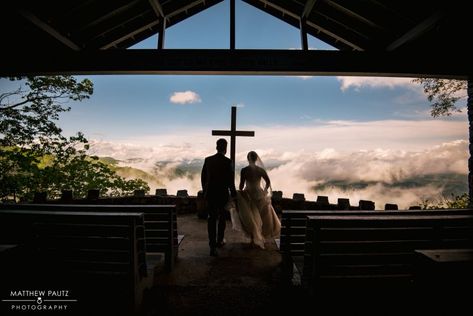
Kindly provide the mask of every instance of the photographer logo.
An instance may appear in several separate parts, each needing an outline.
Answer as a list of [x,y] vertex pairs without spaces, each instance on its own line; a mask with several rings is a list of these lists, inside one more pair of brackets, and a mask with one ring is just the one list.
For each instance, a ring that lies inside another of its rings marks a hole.
[[7,304],[10,311],[65,311],[69,310],[72,304],[77,302],[77,299],[71,297],[69,290],[59,289],[61,290],[11,290],[8,298],[2,300],[2,304]]

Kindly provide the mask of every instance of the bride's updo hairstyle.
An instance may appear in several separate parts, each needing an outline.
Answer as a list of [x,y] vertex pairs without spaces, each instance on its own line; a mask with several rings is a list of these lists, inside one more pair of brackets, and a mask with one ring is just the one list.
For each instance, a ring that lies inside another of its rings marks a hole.
[[247,155],[247,157],[248,161],[252,162],[256,162],[258,160],[258,156],[256,152],[254,151],[250,151]]

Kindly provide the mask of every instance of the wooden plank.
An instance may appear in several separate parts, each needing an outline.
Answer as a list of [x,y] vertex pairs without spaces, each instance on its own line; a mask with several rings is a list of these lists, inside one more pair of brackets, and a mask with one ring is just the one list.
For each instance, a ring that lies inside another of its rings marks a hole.
[[[124,50],[112,50],[95,50],[75,52],[37,52],[33,54],[29,51],[4,51],[4,57],[0,61],[0,76],[25,75],[79,74],[138,74],[211,75],[292,75],[296,76],[337,75],[415,77],[433,77],[465,80],[473,73],[473,69],[468,52],[462,51],[448,56],[440,52],[429,52],[431,58],[425,59],[425,52],[344,51],[302,50],[257,50],[241,49],[235,50],[213,49],[208,50],[200,49]],[[442,63],[430,63],[432,59],[442,60]]]
[[371,279],[379,281],[381,285],[387,285],[394,281],[404,280],[404,288],[408,285],[414,273],[414,249],[428,249],[440,246],[446,248],[465,248],[473,242],[472,228],[473,224],[473,215],[436,215],[410,215],[378,216],[351,215],[339,216],[333,215],[308,217],[307,238],[305,245],[304,260],[304,283],[316,287],[328,284],[335,285],[330,281],[337,280],[352,284],[362,282],[363,286],[367,286],[366,280]]

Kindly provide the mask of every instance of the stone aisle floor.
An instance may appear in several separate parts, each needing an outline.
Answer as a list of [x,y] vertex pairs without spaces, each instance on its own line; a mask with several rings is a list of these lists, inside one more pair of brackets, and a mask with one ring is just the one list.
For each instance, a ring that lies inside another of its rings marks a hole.
[[290,297],[294,295],[298,296],[288,285],[284,286],[281,281],[280,268],[281,257],[274,241],[267,243],[265,250],[251,248],[248,244],[248,240],[240,233],[233,230],[228,221],[225,236],[227,244],[219,250],[219,256],[215,258],[209,255],[206,220],[198,219],[196,215],[179,215],[178,220],[178,231],[185,236],[179,248],[179,258],[173,271],[169,274],[162,271],[156,271],[155,286],[149,296],[149,315],[264,315],[284,309],[289,301],[294,301]]

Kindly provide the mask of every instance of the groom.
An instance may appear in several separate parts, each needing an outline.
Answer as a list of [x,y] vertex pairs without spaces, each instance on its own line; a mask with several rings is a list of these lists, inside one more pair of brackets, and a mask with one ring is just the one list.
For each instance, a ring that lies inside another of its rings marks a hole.
[[[227,149],[227,141],[224,139],[219,139],[216,146],[217,152],[215,155],[206,157],[201,175],[201,181],[203,190],[203,194],[207,201],[209,214],[208,219],[208,232],[210,251],[210,256],[217,256],[217,252],[216,248],[224,245],[224,233],[226,225],[225,212],[224,208],[229,199],[229,193],[234,199],[236,196],[236,191],[234,183],[234,175],[231,160],[225,156]],[[217,231],[217,220],[218,222],[218,234]]]

